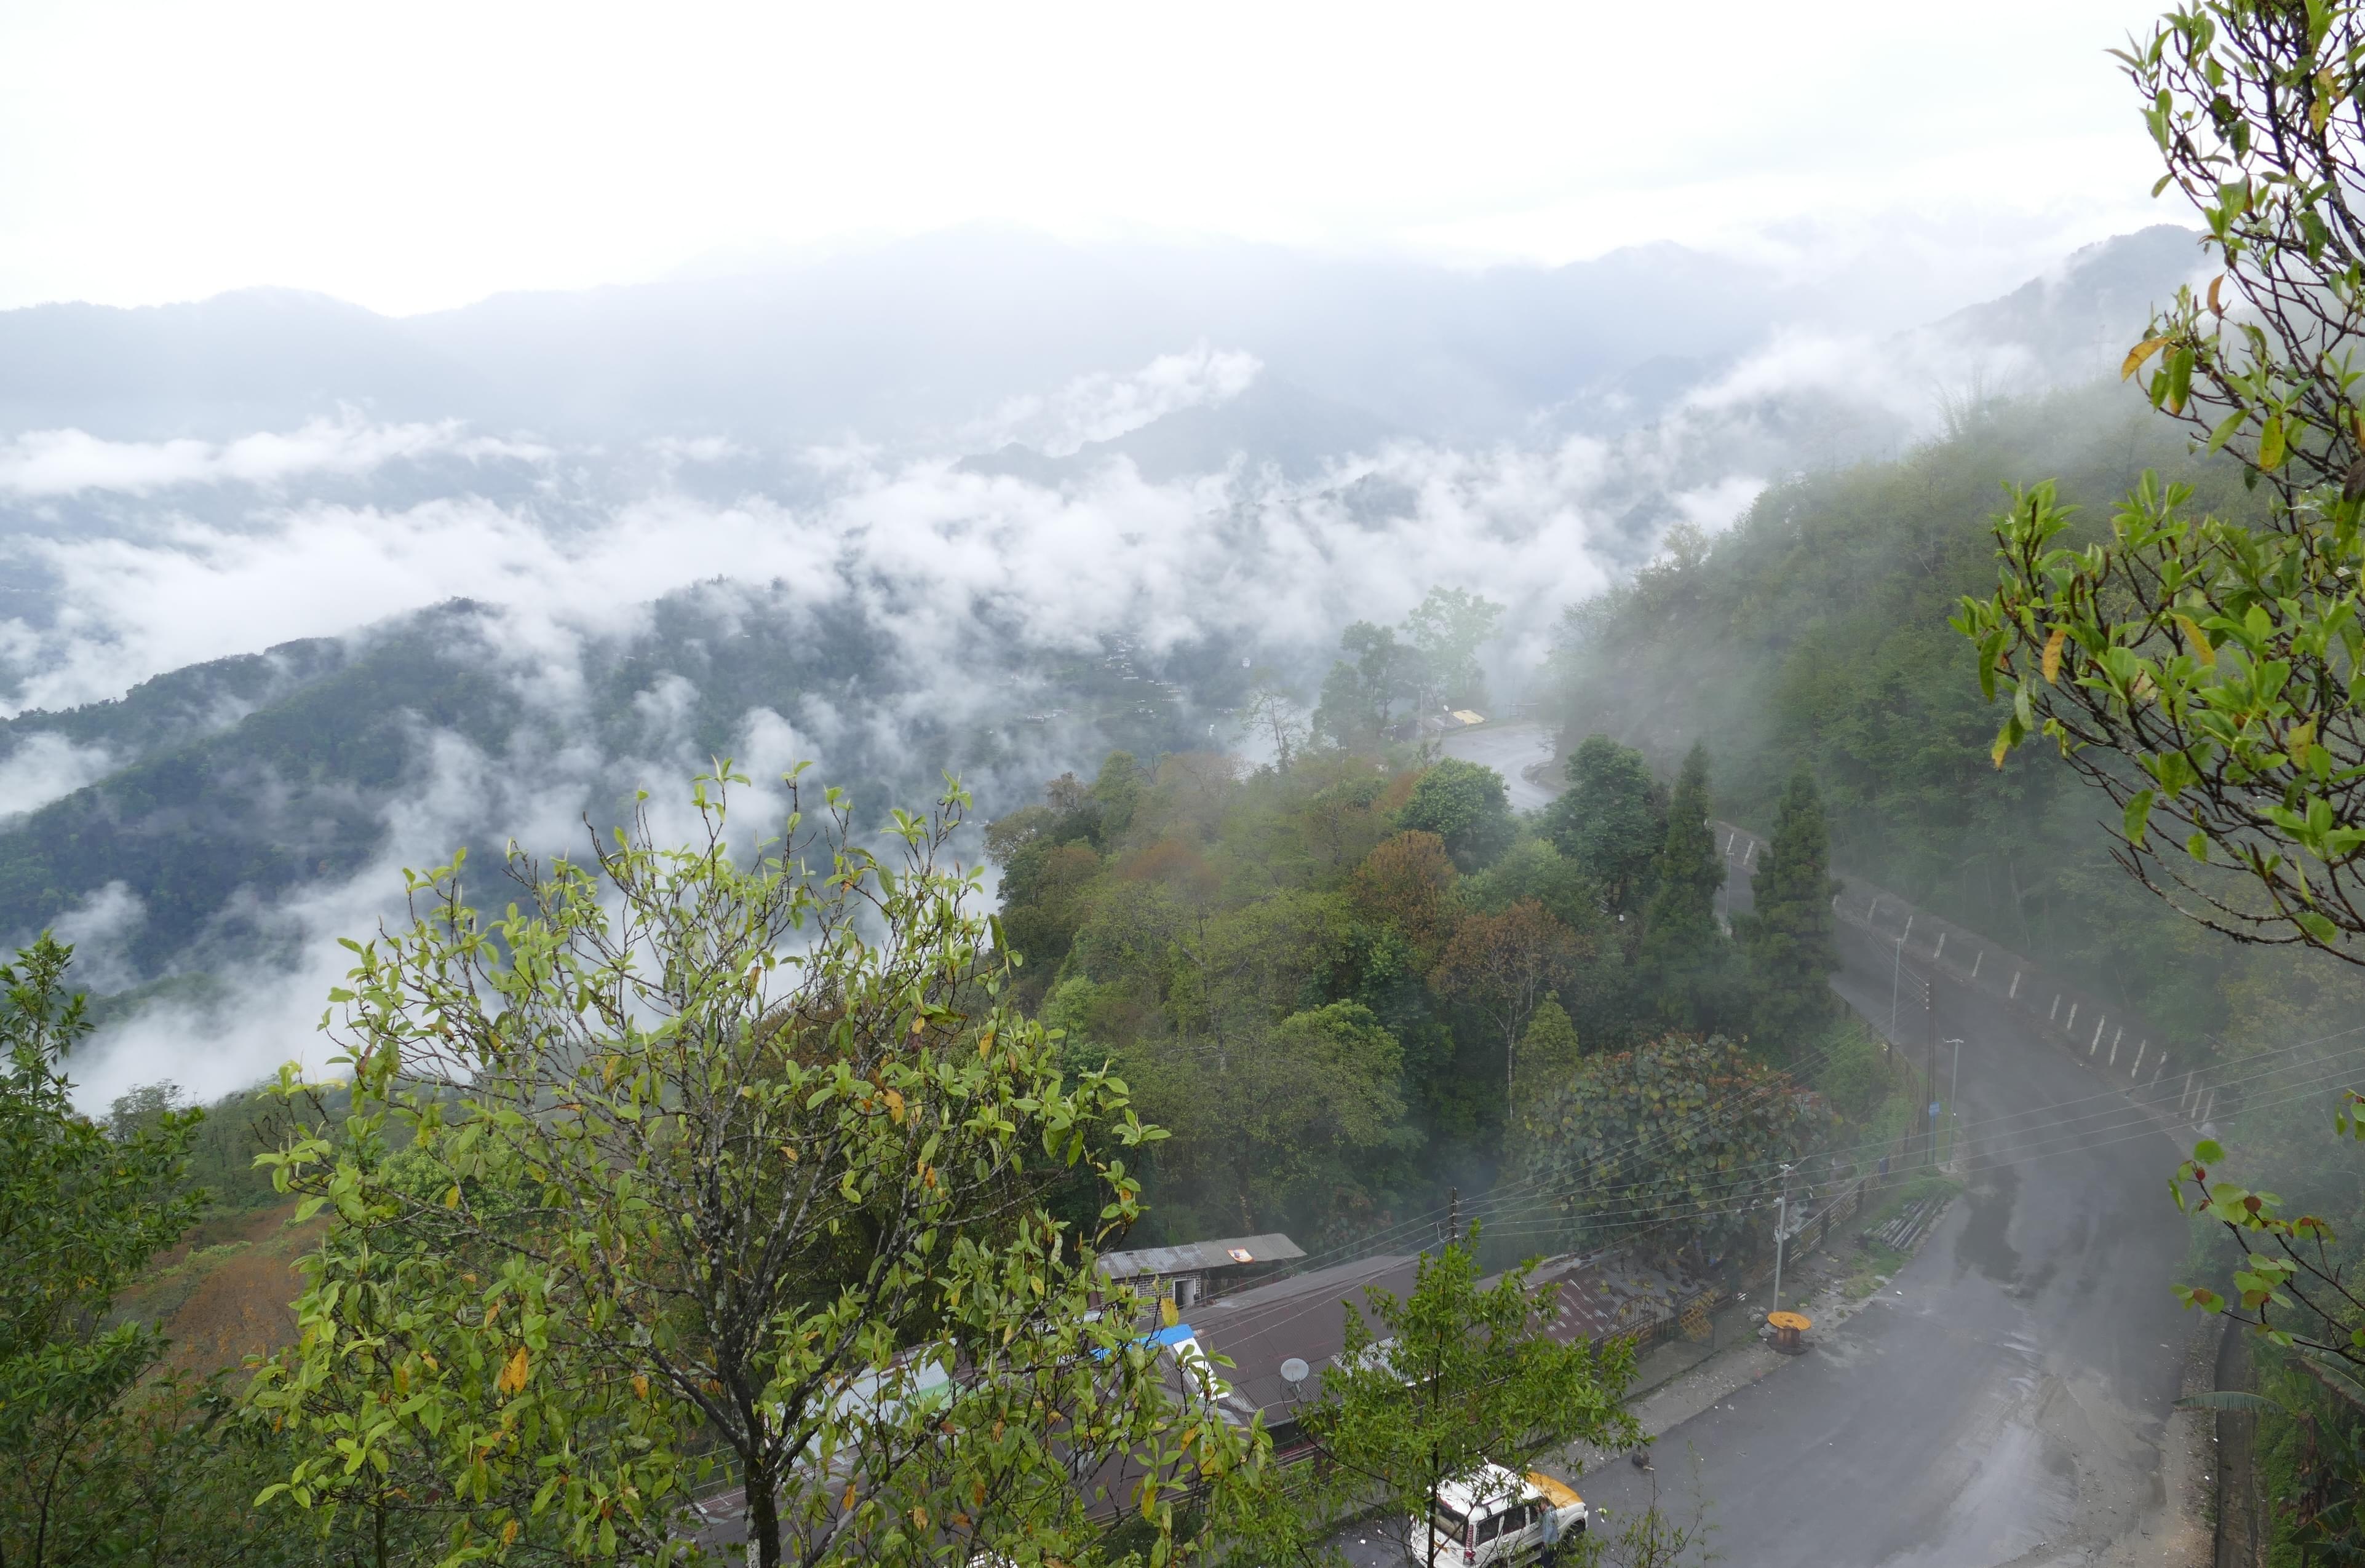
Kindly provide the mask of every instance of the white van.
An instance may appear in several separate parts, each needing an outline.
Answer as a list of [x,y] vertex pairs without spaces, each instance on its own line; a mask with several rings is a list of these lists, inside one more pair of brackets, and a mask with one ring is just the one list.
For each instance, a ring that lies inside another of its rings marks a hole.
[[1548,1531],[1557,1541],[1571,1542],[1586,1529],[1587,1506],[1574,1490],[1538,1471],[1523,1477],[1501,1466],[1491,1464],[1440,1489],[1436,1514],[1427,1521],[1414,1519],[1407,1533],[1407,1562],[1424,1566],[1432,1561],[1441,1568],[1482,1568],[1485,1565],[1532,1562],[1541,1555]]

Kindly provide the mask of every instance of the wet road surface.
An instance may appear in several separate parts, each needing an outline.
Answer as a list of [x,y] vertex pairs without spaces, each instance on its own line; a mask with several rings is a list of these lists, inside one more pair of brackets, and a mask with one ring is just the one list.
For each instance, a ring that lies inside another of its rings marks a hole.
[[1509,805],[1517,812],[1539,810],[1559,792],[1557,786],[1547,787],[1531,782],[1523,776],[1526,767],[1550,757],[1554,748],[1553,730],[1541,723],[1503,723],[1442,735],[1440,744],[1445,755],[1493,767],[1507,780]]
[[[1697,1470],[1726,1559],[1775,1568],[1861,1564],[1941,1567],[2158,1560],[2170,1530],[2160,1451],[2189,1325],[2168,1288],[2183,1253],[2183,1234],[2164,1186],[2180,1151],[2079,1065],[2057,1037],[1992,998],[1940,980],[1935,1036],[1964,1038],[1960,1098],[1967,1193],[1877,1300],[1800,1359],[1664,1435],[1652,1475],[1620,1464],[1589,1478],[1582,1489],[1616,1514],[1642,1506],[1655,1479],[1666,1503],[1688,1511]],[[1839,990],[1859,1013],[1885,1023],[1889,1014],[1891,946],[1844,927]],[[1909,1060],[1922,1061],[1923,1009],[1909,1003],[1902,1019]]]

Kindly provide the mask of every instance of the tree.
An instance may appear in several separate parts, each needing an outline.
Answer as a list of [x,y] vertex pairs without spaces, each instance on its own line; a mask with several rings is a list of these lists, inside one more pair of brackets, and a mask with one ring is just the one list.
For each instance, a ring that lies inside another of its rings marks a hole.
[[1513,1095],[1517,1072],[1516,1046],[1545,996],[1568,980],[1586,956],[1577,936],[1532,900],[1518,902],[1499,914],[1474,913],[1465,916],[1456,928],[1431,977],[1431,985],[1442,995],[1465,1002],[1485,1016],[1504,1041],[1507,1097]]
[[1258,671],[1239,713],[1242,736],[1272,748],[1275,767],[1286,772],[1295,756],[1304,748],[1309,734],[1307,715],[1297,694],[1267,671]]
[[1102,835],[1100,847],[1112,848],[1129,829],[1135,812],[1149,785],[1136,757],[1128,752],[1117,749],[1107,754],[1089,792],[1097,809]]
[[1413,1292],[1402,1298],[1368,1289],[1364,1312],[1344,1307],[1344,1347],[1322,1371],[1319,1394],[1295,1413],[1316,1455],[1302,1472],[1239,1489],[1216,1517],[1217,1532],[1246,1548],[1242,1561],[1314,1561],[1339,1525],[1366,1514],[1413,1561],[1435,1566],[1432,1545],[1425,1540],[1415,1556],[1411,1531],[1435,1516],[1440,1489],[1490,1462],[1522,1470],[1544,1454],[1579,1441],[1614,1450],[1633,1443],[1640,1432],[1620,1402],[1634,1371],[1631,1344],[1615,1338],[1601,1345],[1555,1339],[1558,1286],[1531,1284],[1532,1261],[1486,1285],[1477,1277],[1475,1225],[1465,1238],[1418,1261]]
[[1253,1230],[1257,1214],[1301,1215],[1319,1226],[1330,1226],[1363,1194],[1357,1166],[1387,1149],[1418,1146],[1418,1133],[1403,1126],[1402,1053],[1394,1036],[1362,1004],[1345,1001],[1294,1014],[1274,1027],[1267,1038],[1239,1054],[1233,1106],[1239,1128],[1238,1178],[1245,1200],[1242,1220]]
[[[728,767],[693,789],[701,834],[681,848],[656,846],[644,808],[583,863],[510,861],[522,898],[489,919],[465,902],[461,861],[410,879],[411,922],[364,945],[332,1002],[353,1104],[335,1138],[317,1122],[272,1158],[286,1188],[333,1216],[297,1305],[301,1342],[260,1372],[252,1400],[297,1436],[302,1456],[273,1494],[333,1518],[339,1509],[433,1517],[453,1563],[530,1539],[557,1555],[663,1561],[680,1554],[676,1518],[714,1460],[738,1487],[757,1564],[895,1562],[1001,1551],[1068,1554],[1093,1537],[1086,1484],[1120,1468],[1137,1479],[1126,1503],[1157,1524],[1182,1419],[1123,1298],[1093,1314],[1092,1249],[1138,1212],[1125,1155],[1155,1139],[1103,1071],[1062,1080],[1055,1044],[1003,999],[1011,978],[976,907],[980,877],[940,864],[968,802],[955,789],[930,818],[894,815],[892,862],[857,846],[844,798],[828,790],[821,827],[807,827],[793,775],[783,836],[752,846],[731,834]],[[1219,1475],[1245,1450],[1231,1427],[1201,1420],[1192,1457]],[[1084,1193],[1082,1229],[1047,1212],[1056,1188]]]
[[1547,837],[1600,887],[1612,913],[1640,916],[1655,887],[1654,868],[1667,839],[1669,803],[1642,754],[1597,734],[1586,737],[1566,759],[1564,772],[1569,787],[1545,809],[1542,827]]
[[1517,830],[1508,810],[1507,785],[1499,772],[1479,764],[1446,756],[1421,774],[1397,820],[1401,830],[1437,834],[1460,869],[1468,873],[1489,864],[1508,846]]
[[1421,602],[1407,617],[1403,626],[1413,646],[1422,654],[1426,690],[1421,700],[1422,706],[1480,707],[1487,700],[1483,675],[1476,650],[1492,637],[1506,609],[1465,589],[1432,586]]
[[45,933],[0,970],[0,1561],[30,1568],[83,1561],[104,1551],[126,1523],[122,1511],[149,1476],[139,1451],[176,1425],[163,1416],[167,1401],[143,1402],[137,1390],[166,1350],[162,1335],[140,1322],[106,1323],[115,1295],[155,1254],[179,1238],[197,1215],[205,1195],[183,1185],[188,1147],[203,1113],[163,1107],[127,1126],[121,1137],[74,1111],[62,1061],[88,1029],[83,996],[65,990],[73,950]]
[[[2210,1288],[2178,1285],[2175,1294],[2189,1307],[2227,1316],[2281,1350],[2332,1403],[2329,1420],[2292,1402],[2237,1391],[2222,1391],[2179,1401],[2180,1407],[2273,1409],[2310,1434],[2301,1495],[2284,1500],[2294,1515],[2295,1544],[2346,1559],[2365,1546],[2365,1291],[2352,1276],[2354,1256],[2343,1257],[2333,1226],[2313,1213],[2288,1216],[2281,1198],[2210,1177],[2209,1168],[2226,1158],[2222,1145],[2204,1138],[2170,1182],[2178,1209],[2217,1222],[2245,1261],[2233,1276],[2236,1302]],[[2365,1094],[2344,1092],[2336,1120],[2336,1135],[2365,1142]]]
[[1578,1031],[1555,993],[1548,993],[1533,1013],[1520,1040],[1515,1081],[1515,1097],[1522,1102],[1549,1100],[1579,1066],[1584,1053]]
[[1687,1514],[1678,1515],[1662,1504],[1655,1466],[1651,1471],[1649,1500],[1639,1512],[1627,1512],[1620,1523],[1610,1520],[1608,1509],[1597,1509],[1585,1543],[1588,1554],[1580,1559],[1591,1568],[1694,1568],[1718,1560],[1708,1545],[1715,1531],[1702,1479],[1703,1462],[1695,1450],[1690,1452],[1692,1506]]
[[1843,886],[1829,875],[1828,828],[1811,774],[1802,767],[1794,775],[1781,801],[1766,855],[1753,877],[1753,913],[1741,928],[1749,973],[1752,1008],[1760,1036],[1795,1049],[1834,1017],[1838,1004],[1827,980],[1841,967],[1834,938],[1834,901]]
[[2125,376],[2145,372],[2151,403],[2238,464],[2263,502],[2244,518],[2194,512],[2190,487],[2144,476],[2099,537],[2079,541],[2050,483],[2019,489],[1996,528],[2001,570],[1994,595],[1964,598],[1955,626],[1977,644],[1982,691],[2011,705],[1992,748],[1995,762],[2039,734],[2114,805],[2114,854],[2128,873],[2191,918],[2245,942],[2304,943],[2357,964],[2365,955],[2365,717],[2355,684],[2365,645],[2359,595],[2365,585],[2365,409],[2352,353],[2365,321],[2365,218],[2353,199],[2365,162],[2365,14],[2353,0],[2287,5],[2247,0],[2192,0],[2119,53],[2166,168],[2158,188],[2173,185],[2202,212],[2218,274],[2203,289],[2181,288],[2124,359]]
[[1663,1017],[1676,1027],[1701,1031],[1718,1025],[1731,1010],[1732,953],[1715,909],[1715,899],[1724,881],[1725,863],[1708,819],[1709,808],[1708,761],[1704,745],[1695,744],[1686,759],[1669,802],[1666,836],[1653,868],[1657,889],[1645,911],[1638,960]]
[[1574,1079],[1585,1056],[1578,1031],[1555,993],[1548,994],[1535,1010],[1519,1044],[1512,1086],[1510,1113],[1507,1118],[1506,1153],[1516,1158],[1520,1147],[1537,1137],[1547,1108],[1556,1105],[1561,1091]]
[[1592,1055],[1536,1115],[1536,1131],[1524,1150],[1519,1175],[1543,1191],[1572,1226],[1572,1243],[1588,1248],[1630,1240],[1639,1231],[1663,1235],[1670,1251],[1695,1241],[1715,1251],[1769,1224],[1782,1162],[1797,1160],[1829,1119],[1820,1102],[1731,1040],[1672,1035],[1632,1050]]
[[1383,739],[1391,722],[1393,704],[1405,695],[1418,651],[1398,643],[1393,630],[1369,622],[1356,622],[1341,635],[1342,658],[1335,662],[1324,683],[1313,721],[1314,730],[1347,748],[1373,746]]
[[1432,832],[1410,831],[1398,834],[1376,846],[1358,866],[1350,880],[1349,894],[1351,905],[1365,918],[1393,929],[1402,936],[1425,969],[1450,935],[1456,916],[1451,895],[1459,875],[1440,838]]

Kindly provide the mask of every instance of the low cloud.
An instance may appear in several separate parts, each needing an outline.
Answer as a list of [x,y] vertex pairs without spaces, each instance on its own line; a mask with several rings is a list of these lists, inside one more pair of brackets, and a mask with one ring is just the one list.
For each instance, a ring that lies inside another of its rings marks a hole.
[[74,978],[77,986],[97,992],[115,991],[138,983],[139,976],[127,960],[124,951],[148,916],[145,902],[124,881],[115,880],[95,890],[51,924],[56,938],[75,947]]
[[[1642,545],[1608,524],[1589,496],[1606,478],[1604,446],[1575,437],[1550,448],[1470,453],[1414,443],[1341,461],[1318,482],[1303,485],[1238,474],[1153,486],[1121,462],[1065,490],[959,472],[940,460],[849,471],[832,498],[801,507],[757,497],[725,506],[676,494],[655,494],[559,528],[528,507],[457,495],[400,509],[317,504],[259,513],[235,528],[180,519],[139,538],[45,538],[20,543],[55,582],[50,622],[0,623],[20,678],[12,705],[59,709],[114,697],[148,675],[296,638],[338,634],[367,621],[463,596],[508,605],[511,637],[542,641],[562,663],[575,637],[633,626],[656,597],[717,577],[783,582],[815,604],[849,594],[922,666],[947,661],[983,614],[1079,647],[1106,632],[1138,631],[1157,649],[1209,631],[1319,644],[1348,619],[1400,616],[1433,581],[1472,588],[1510,605],[1509,625],[1547,622],[1559,603],[1597,588]],[[1339,494],[1368,476],[1407,499],[1395,515],[1360,516]]]
[[35,732],[22,737],[0,762],[0,819],[34,810],[104,777],[116,765],[113,754],[102,746],[78,745],[55,733]]
[[1183,409],[1221,404],[1245,391],[1261,372],[1261,361],[1246,351],[1212,349],[1204,342],[1188,352],[1160,355],[1131,373],[1094,373],[1075,378],[1049,395],[1029,395],[1006,401],[992,420],[963,433],[965,444],[992,447],[1016,441],[1054,457],[1070,455],[1087,443],[1107,441]]
[[75,429],[28,431],[0,446],[0,490],[27,498],[67,497],[93,491],[143,495],[175,487],[230,483],[268,486],[311,475],[362,475],[397,459],[445,454],[471,460],[505,459],[541,463],[553,455],[550,449],[534,442],[469,434],[460,420],[390,425],[365,422],[350,414],[337,420],[316,420],[291,432],[258,432],[221,443],[187,439],[155,442],[111,442]]

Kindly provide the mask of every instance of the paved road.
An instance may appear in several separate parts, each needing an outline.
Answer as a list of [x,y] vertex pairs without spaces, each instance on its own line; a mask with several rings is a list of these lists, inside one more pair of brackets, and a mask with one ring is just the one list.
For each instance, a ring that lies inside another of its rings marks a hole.
[[[2053,1037],[1990,998],[1940,981],[1936,1034],[1965,1039],[1960,1095],[1970,1192],[1880,1298],[1801,1359],[1663,1437],[1656,1478],[1672,1504],[1691,1495],[1690,1449],[1728,1559],[1769,1568],[1824,1568],[2160,1562],[2173,1530],[2163,1479],[2163,1437],[2189,1325],[2168,1291],[2184,1240],[2163,1183],[2179,1153],[2168,1137],[2141,1124]],[[1885,1021],[1890,1009],[1890,948],[1849,929],[1838,989],[1861,1014]],[[1651,1479],[1622,1464],[1588,1479],[1587,1496],[1617,1512],[1641,1506]],[[1902,1031],[1918,1049],[1922,1010],[1914,1006]]]
[[1529,781],[1523,770],[1531,764],[1549,757],[1554,746],[1553,734],[1548,726],[1537,723],[1507,723],[1450,734],[1440,738],[1441,749],[1449,756],[1493,767],[1506,778],[1509,802],[1514,811],[1526,812],[1540,809],[1560,791]]

